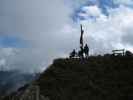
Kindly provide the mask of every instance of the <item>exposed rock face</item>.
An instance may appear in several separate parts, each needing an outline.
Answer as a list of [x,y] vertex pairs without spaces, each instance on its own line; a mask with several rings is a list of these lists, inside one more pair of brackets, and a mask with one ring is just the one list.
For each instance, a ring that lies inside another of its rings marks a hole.
[[44,96],[40,94],[40,90],[39,86],[35,85],[37,86],[34,85],[32,85],[28,87],[20,97],[20,100],[49,100],[49,98],[48,97],[44,97]]

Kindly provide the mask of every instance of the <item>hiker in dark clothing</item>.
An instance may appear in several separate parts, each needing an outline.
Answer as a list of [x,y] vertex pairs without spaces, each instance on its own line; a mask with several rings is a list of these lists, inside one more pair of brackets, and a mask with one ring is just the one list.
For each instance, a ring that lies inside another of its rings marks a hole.
[[86,44],[84,48],[85,57],[88,58],[89,54],[89,48],[87,44]]
[[83,52],[84,54],[84,50],[81,46],[80,48],[80,52],[79,50],[78,55],[80,58],[84,58]]
[[76,56],[76,52],[74,48],[73,50],[70,54],[70,58],[72,58]]

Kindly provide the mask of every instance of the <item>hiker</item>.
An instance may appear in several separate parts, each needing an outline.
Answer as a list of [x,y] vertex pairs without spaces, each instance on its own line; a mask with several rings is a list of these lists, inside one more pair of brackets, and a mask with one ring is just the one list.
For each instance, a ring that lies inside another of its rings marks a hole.
[[87,44],[86,44],[84,48],[85,57],[88,58],[89,54],[89,48]]
[[83,56],[84,51],[82,47],[80,47],[80,51],[78,51],[78,55],[80,58],[84,58],[84,54]]
[[74,48],[73,50],[70,54],[70,58],[72,58],[76,56],[76,52]]

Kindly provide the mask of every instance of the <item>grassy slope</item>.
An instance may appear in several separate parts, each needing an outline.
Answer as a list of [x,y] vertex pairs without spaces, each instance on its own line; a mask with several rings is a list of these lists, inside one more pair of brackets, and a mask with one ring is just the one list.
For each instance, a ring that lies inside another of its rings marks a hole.
[[52,100],[126,100],[133,99],[133,58],[127,57],[89,57],[91,58],[85,60],[73,59],[59,59],[55,60],[53,64],[46,70],[36,82],[40,87],[41,91],[41,94],[47,96]]

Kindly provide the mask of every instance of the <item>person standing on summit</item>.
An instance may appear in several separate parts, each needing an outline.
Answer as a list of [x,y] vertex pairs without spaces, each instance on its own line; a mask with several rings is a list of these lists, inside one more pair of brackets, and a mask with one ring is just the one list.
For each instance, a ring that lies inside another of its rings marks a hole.
[[84,48],[85,57],[88,58],[89,56],[89,48],[87,44],[86,44]]

